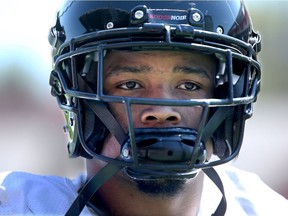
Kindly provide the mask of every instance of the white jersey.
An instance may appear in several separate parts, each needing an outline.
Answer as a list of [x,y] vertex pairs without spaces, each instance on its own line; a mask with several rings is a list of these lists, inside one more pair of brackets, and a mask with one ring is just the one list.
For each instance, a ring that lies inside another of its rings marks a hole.
[[[63,177],[35,175],[21,172],[5,172],[0,174],[0,215],[64,215],[71,205],[77,196],[79,188],[84,184],[86,180],[84,175],[79,176],[76,180],[72,180]],[[240,216],[244,215],[255,216],[272,216],[270,215],[284,216],[288,216],[288,201],[283,197],[272,190],[266,185],[254,174],[234,168],[229,165],[223,165],[216,168],[217,171],[224,185],[227,202],[227,208],[226,215],[231,216]],[[209,216],[215,211],[221,199],[221,194],[218,189],[211,180],[205,177],[200,209],[198,216]],[[80,215],[93,215],[92,211],[85,207]]]
[[[229,216],[277,216],[288,216],[288,200],[267,186],[256,174],[241,170],[228,164],[215,167],[216,170],[222,181],[224,187],[227,204],[227,208],[226,215]],[[198,216],[204,216],[211,215],[217,208],[222,197],[222,194],[212,181],[207,176],[205,178],[200,210]]]

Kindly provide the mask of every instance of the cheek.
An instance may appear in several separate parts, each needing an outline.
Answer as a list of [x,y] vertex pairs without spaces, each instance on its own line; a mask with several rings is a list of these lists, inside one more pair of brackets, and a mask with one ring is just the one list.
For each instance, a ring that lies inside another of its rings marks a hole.
[[177,109],[181,116],[181,126],[188,127],[198,130],[201,121],[202,111],[203,113],[203,109],[202,107],[198,107],[194,106],[195,107],[182,107]]
[[114,136],[109,135],[109,137],[105,140],[102,151],[102,155],[107,156],[105,157],[115,158],[119,156],[120,152],[120,145],[117,141]]

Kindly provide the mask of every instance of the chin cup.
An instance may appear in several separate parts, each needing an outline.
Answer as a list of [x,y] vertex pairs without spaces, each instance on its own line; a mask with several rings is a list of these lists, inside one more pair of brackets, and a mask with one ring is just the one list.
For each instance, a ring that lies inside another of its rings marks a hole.
[[121,159],[129,164],[126,168],[127,174],[133,178],[159,178],[163,177],[180,178],[190,178],[195,176],[199,172],[193,165],[204,163],[206,160],[206,152],[205,145],[201,141],[196,147],[197,130],[186,128],[137,128],[135,131],[135,138],[127,137],[121,147]]

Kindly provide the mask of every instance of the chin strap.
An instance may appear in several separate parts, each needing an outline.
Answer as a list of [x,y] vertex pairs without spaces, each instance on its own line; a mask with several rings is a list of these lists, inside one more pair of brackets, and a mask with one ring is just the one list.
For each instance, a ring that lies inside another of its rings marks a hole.
[[79,193],[77,197],[72,204],[66,213],[65,216],[79,216],[85,206],[92,197],[104,183],[121,170],[123,169],[123,165],[119,165],[115,163],[109,163],[103,168],[87,182]]
[[222,194],[222,198],[217,208],[213,214],[210,216],[224,216],[227,208],[227,204],[225,194],[224,188],[221,180],[219,176],[215,170],[214,168],[205,168],[207,169],[203,169],[203,171],[214,183],[218,188]]
[[[85,206],[100,187],[109,179],[118,172],[123,169],[123,166],[118,165],[113,163],[109,163],[87,182],[79,193],[79,194],[70,207],[66,213],[65,216],[79,216]],[[217,208],[213,214],[211,215],[214,216],[224,216],[227,208],[227,206],[224,189],[222,182],[219,176],[215,170],[214,168],[205,168],[207,169],[203,169],[203,171],[215,184],[218,188],[222,194],[222,198]]]

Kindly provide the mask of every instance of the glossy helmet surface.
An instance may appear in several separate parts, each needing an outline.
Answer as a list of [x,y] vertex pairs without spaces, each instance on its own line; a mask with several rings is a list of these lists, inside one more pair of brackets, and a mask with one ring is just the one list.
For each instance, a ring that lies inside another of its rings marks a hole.
[[[52,95],[56,96],[60,107],[64,112],[70,137],[68,148],[71,157],[83,156],[88,158],[97,157],[103,160],[121,163],[125,166],[136,167],[141,166],[156,172],[160,169],[171,170],[171,166],[178,166],[182,170],[191,170],[221,164],[231,160],[238,154],[241,147],[245,120],[252,115],[252,103],[255,102],[260,88],[260,65],[257,59],[257,54],[260,50],[260,36],[253,31],[251,20],[242,0],[228,1],[134,1],[100,1],[65,1],[57,14],[56,24],[50,30],[49,41],[53,48],[54,69],[51,74],[50,84],[52,88]],[[181,49],[188,51],[214,54],[219,62],[216,77],[215,97],[209,99],[173,100],[157,100],[141,98],[126,98],[106,95],[103,91],[103,63],[106,52],[114,49],[136,50],[155,49]],[[189,128],[151,129],[141,130],[133,127],[130,109],[133,104],[159,105],[200,106],[203,110],[200,127],[197,131]],[[179,149],[173,150],[173,144],[157,153],[156,158],[138,158],[142,151],[150,154],[150,145],[146,144],[147,149],[141,149],[138,143],[153,139],[175,141],[176,145],[184,146],[188,142],[188,158],[168,158],[173,154],[177,155]],[[126,135],[109,110],[108,102],[123,103],[128,111],[127,117],[129,133]],[[117,159],[108,158],[101,155],[101,149],[104,141],[109,133],[113,134],[121,146],[121,150]],[[209,139],[213,139],[214,152],[219,158],[214,161],[206,162],[204,144]],[[159,161],[161,155],[167,159]],[[157,162],[154,168],[151,161]]]

